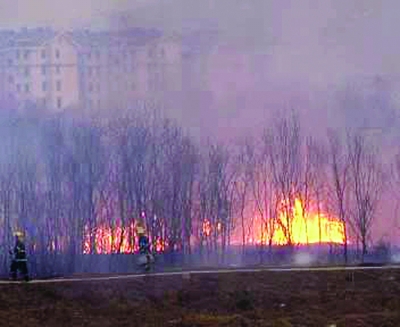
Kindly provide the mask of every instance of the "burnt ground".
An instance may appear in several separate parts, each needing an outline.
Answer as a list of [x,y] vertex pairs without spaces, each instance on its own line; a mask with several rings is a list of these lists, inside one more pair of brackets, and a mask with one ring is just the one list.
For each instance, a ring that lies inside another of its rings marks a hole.
[[91,281],[38,284],[13,284],[0,286],[0,326],[142,326],[168,326],[172,327],[205,326],[270,326],[279,327],[302,326],[375,326],[400,326],[400,270],[369,270],[352,272],[325,271],[313,272],[285,272],[239,273],[159,277],[146,276],[142,278],[102,281]]

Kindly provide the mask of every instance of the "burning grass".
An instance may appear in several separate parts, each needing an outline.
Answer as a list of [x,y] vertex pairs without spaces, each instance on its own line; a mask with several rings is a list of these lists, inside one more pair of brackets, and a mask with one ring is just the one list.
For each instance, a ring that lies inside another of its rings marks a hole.
[[349,273],[345,272],[233,273],[226,274],[200,275],[162,277],[145,277],[140,279],[48,284],[27,284],[2,286],[0,294],[0,326],[143,326],[164,326],[179,327],[200,326],[204,327],[221,326],[274,326],[278,327],[303,326],[398,326],[400,322],[400,271],[377,271]]
[[[291,209],[285,208],[287,204],[283,203],[282,204],[275,219],[269,218],[269,223],[258,217],[254,217],[253,222],[252,235],[248,236],[246,240],[246,244],[268,244],[270,240],[272,245],[281,245],[294,244],[298,245],[321,244],[344,244],[346,239],[344,233],[344,224],[337,217],[331,216],[321,210],[317,210],[311,206],[306,211],[300,199],[295,199]],[[107,254],[120,252],[125,253],[138,253],[138,236],[135,229],[135,225],[133,222],[128,226],[123,227],[119,225],[112,227],[106,224],[101,225],[91,231],[87,227],[85,230],[84,253],[90,253],[91,247],[91,232],[94,240],[95,248],[95,252],[99,254]],[[202,222],[201,232],[205,238],[211,238],[214,232],[219,236],[222,232],[222,223],[218,221],[213,224],[209,219],[205,219]],[[166,230],[160,235],[150,235],[150,242],[156,252],[162,252],[168,248],[168,242],[165,238]],[[242,244],[242,231],[238,228],[232,232],[230,243],[235,245]],[[162,226],[165,226],[162,219],[159,219]]]

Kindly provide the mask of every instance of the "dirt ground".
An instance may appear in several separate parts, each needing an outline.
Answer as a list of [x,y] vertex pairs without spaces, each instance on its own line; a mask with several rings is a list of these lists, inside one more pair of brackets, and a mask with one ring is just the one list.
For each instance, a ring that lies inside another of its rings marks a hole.
[[285,272],[239,273],[161,277],[148,276],[136,279],[35,284],[0,285],[0,326],[137,326],[198,327],[225,326],[264,326],[279,327],[302,326],[352,326],[400,326],[400,270],[374,271],[369,270],[354,272]]

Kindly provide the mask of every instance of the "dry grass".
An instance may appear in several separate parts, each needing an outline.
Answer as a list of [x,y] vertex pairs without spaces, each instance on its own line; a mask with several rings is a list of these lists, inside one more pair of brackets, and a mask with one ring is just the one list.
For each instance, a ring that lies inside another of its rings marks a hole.
[[280,327],[303,326],[400,326],[400,271],[361,271],[354,274],[354,282],[347,272],[242,273],[214,275],[191,275],[190,280],[179,276],[163,277],[147,277],[138,279],[69,283],[8,285],[0,287],[0,326],[143,326],[197,327],[229,326],[236,327],[247,326]]

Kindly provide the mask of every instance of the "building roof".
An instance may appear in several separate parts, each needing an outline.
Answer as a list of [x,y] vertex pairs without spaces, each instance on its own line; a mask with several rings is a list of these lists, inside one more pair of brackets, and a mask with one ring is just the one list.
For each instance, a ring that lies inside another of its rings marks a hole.
[[47,28],[43,28],[27,29],[25,28],[18,31],[0,31],[0,47],[3,48],[26,47],[32,47],[39,46],[49,41],[54,38],[57,34],[54,30]]
[[121,31],[100,31],[78,30],[70,32],[61,33],[50,28],[39,28],[29,29],[25,28],[17,31],[9,30],[0,30],[0,48],[34,47],[43,45],[57,37],[58,35],[63,34],[71,37],[72,42],[79,46],[86,47],[104,47],[124,45],[141,46],[163,35],[161,31],[155,29],[133,28]]
[[142,46],[153,40],[158,38],[163,35],[161,31],[154,29],[133,28],[129,29],[120,31],[99,31],[97,32],[85,30],[77,31],[72,32],[73,40],[79,45],[86,47],[104,47],[125,45],[128,46]]

